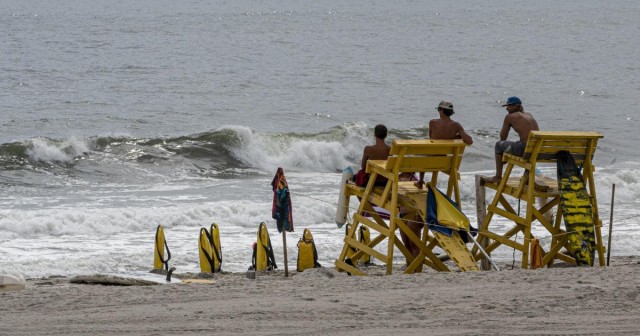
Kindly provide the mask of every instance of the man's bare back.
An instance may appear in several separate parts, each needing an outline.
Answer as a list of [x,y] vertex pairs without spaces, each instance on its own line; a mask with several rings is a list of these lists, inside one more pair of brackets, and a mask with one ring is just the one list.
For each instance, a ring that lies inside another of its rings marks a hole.
[[364,149],[363,155],[361,163],[361,169],[366,169],[366,165],[368,160],[385,160],[389,157],[390,147],[382,140],[380,141],[376,139],[377,141],[375,145],[367,146]]
[[[454,113],[453,108],[453,104],[447,101],[441,101],[437,109],[440,118],[430,120],[429,125],[429,138],[433,140],[447,140],[462,139],[467,144],[472,145],[473,141],[471,136],[467,134],[461,124],[451,119],[451,117]],[[424,172],[421,172],[418,181],[414,183],[418,188],[422,188],[424,184]]]
[[[358,186],[365,186],[367,182],[369,174],[366,173],[367,160],[384,160],[388,158],[390,150],[390,146],[385,143],[385,139],[387,136],[388,131],[385,125],[379,124],[374,127],[375,145],[365,146],[361,161],[361,168],[354,177],[354,180]],[[381,183],[387,180],[380,176],[379,175],[375,183]]]
[[505,117],[503,125],[500,136],[502,140],[506,140],[508,136],[509,130],[511,127],[516,131],[519,136],[520,141],[526,144],[530,131],[540,130],[536,120],[534,118],[530,113],[522,111],[518,111],[516,112],[511,112]]
[[429,122],[429,138],[432,139],[444,140],[463,139],[464,143],[472,144],[473,142],[471,138],[464,130],[460,123],[456,122],[452,120],[447,117],[446,119],[434,119]]

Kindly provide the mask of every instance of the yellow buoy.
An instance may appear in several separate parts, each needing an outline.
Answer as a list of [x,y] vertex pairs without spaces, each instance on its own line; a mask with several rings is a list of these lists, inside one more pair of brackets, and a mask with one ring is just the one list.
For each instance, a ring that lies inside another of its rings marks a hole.
[[297,271],[301,272],[307,269],[318,267],[321,267],[317,260],[318,258],[316,247],[310,229],[305,228],[302,236],[297,244],[298,248]]

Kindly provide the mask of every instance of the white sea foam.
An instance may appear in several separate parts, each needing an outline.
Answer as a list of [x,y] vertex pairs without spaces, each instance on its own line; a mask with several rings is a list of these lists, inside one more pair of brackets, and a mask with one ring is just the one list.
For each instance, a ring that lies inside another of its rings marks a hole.
[[36,138],[31,140],[26,153],[33,159],[38,161],[53,162],[71,162],[77,157],[83,155],[89,151],[87,144],[83,141],[72,137],[60,142],[54,142],[45,138]]
[[[200,227],[207,227],[214,221],[220,226],[224,258],[224,269],[230,271],[243,271],[249,266],[251,255],[250,247],[255,239],[258,224],[263,221],[267,223],[278,260],[282,261],[282,239],[275,229],[274,221],[271,217],[271,193],[268,176],[249,183],[244,180],[226,184],[220,189],[201,189],[209,193],[216,190],[222,194],[234,191],[235,200],[225,200],[211,196],[197,198],[180,196],[194,191],[183,188],[158,186],[149,188],[166,195],[136,202],[117,203],[118,207],[92,206],[90,201],[76,208],[60,207],[54,201],[49,208],[23,207],[0,212],[0,267],[5,267],[29,276],[88,273],[95,272],[145,270],[151,267],[154,231],[158,224],[163,224],[173,256],[172,264],[182,271],[198,271],[197,238]],[[290,172],[287,176],[292,194],[296,232],[287,234],[290,265],[294,265],[297,251],[295,245],[303,228],[310,228],[316,240],[321,264],[331,265],[341,248],[344,229],[340,229],[333,223],[340,173],[310,173]],[[613,255],[633,254],[639,248],[636,219],[640,216],[635,198],[639,191],[637,180],[640,172],[633,170],[603,171],[597,172],[597,185],[601,219],[608,228],[610,193],[610,181],[616,181],[616,206]],[[474,173],[464,173],[460,182],[463,210],[476,226],[475,206]],[[500,259],[512,259],[512,249],[502,248],[494,252],[494,257]],[[503,230],[512,223],[497,217],[492,225],[496,230]],[[541,236],[543,245],[549,243],[544,231],[535,226],[533,232]],[[354,212],[358,202],[352,198],[350,214]],[[602,229],[606,241],[608,233]],[[384,243],[378,247],[385,250]]]
[[[321,264],[329,267],[341,249],[344,231],[333,223],[340,171],[347,165],[358,165],[363,147],[373,142],[371,126],[383,122],[391,129],[391,136],[422,137],[426,121],[438,116],[433,108],[442,98],[455,101],[455,118],[474,136],[475,144],[466,150],[460,187],[463,211],[475,222],[474,173],[493,174],[493,147],[505,112],[498,103],[509,95],[519,95],[544,130],[591,130],[604,133],[596,153],[596,186],[601,220],[608,225],[612,183],[616,183],[613,254],[636,254],[639,248],[640,168],[633,140],[637,138],[638,118],[630,117],[638,103],[636,50],[638,12],[634,1],[589,1],[566,12],[561,1],[516,3],[508,12],[500,0],[467,10],[474,2],[407,2],[400,6],[363,6],[358,2],[331,2],[309,7],[306,2],[291,2],[294,16],[270,17],[267,21],[243,14],[236,3],[188,1],[188,5],[148,6],[138,1],[124,0],[104,11],[90,2],[58,7],[55,2],[10,2],[9,11],[17,13],[47,12],[46,16],[18,15],[0,23],[5,34],[23,42],[11,46],[16,56],[3,59],[10,74],[2,78],[4,92],[2,133],[4,169],[0,171],[0,267],[32,276],[151,268],[154,227],[163,223],[178,271],[197,270],[197,230],[215,220],[221,225],[225,271],[243,271],[248,265],[258,222],[268,222],[278,260],[282,261],[282,245],[271,218],[270,180],[279,165],[285,169],[292,191],[296,232],[289,235],[289,262],[295,262],[295,242],[302,228],[310,227],[316,239]],[[210,146],[191,155],[181,139],[208,129],[233,129],[241,143],[225,143],[243,166],[224,165],[226,157],[206,158]],[[84,34],[74,34],[79,26],[94,26],[111,48],[102,48],[106,62],[96,63],[95,50]],[[164,147],[131,140],[102,150],[98,143],[120,133],[131,139],[176,140]],[[62,37],[69,48],[47,48],[42,42],[43,25],[49,27],[51,36]],[[495,35],[509,41],[530,41],[512,49],[496,48]],[[15,143],[28,143],[28,160],[15,160]],[[274,31],[286,31],[283,43],[273,44]],[[498,249],[495,258],[511,258],[512,250]],[[325,5],[340,8],[328,21]],[[542,172],[555,177],[555,167],[543,167]],[[278,8],[282,3],[267,0],[263,6]],[[503,69],[517,69],[518,76],[509,76]],[[496,228],[504,228],[509,223],[496,219]],[[211,39],[204,45],[200,34]],[[148,65],[137,67],[142,57]],[[150,15],[137,15],[139,8]],[[464,46],[451,53],[451,46]]]
[[302,172],[306,171],[335,172],[350,164],[349,158],[359,157],[363,148],[366,143],[361,134],[361,130],[367,126],[362,125],[358,128],[348,128],[346,136],[324,137],[320,135],[311,139],[307,139],[291,134],[257,134],[246,127],[238,126],[227,126],[235,131],[239,138],[241,145],[234,149],[234,155],[246,164],[268,172],[274,171],[279,167],[287,167],[288,170]]

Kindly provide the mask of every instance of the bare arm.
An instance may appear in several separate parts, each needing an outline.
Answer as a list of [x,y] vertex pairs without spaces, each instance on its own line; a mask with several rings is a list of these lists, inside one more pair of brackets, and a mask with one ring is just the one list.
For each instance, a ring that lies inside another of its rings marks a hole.
[[460,136],[464,143],[471,145],[473,142],[472,137],[466,133],[463,127],[458,123],[456,123],[458,128],[457,133]]
[[432,139],[432,134],[434,127],[434,120],[431,120],[429,123],[429,127],[428,125],[429,130],[428,133],[429,131],[428,137],[429,135],[429,139]]
[[366,169],[366,165],[370,154],[369,155],[370,150],[369,146],[366,146],[364,149],[361,162],[361,169]]
[[505,117],[502,128],[500,132],[500,140],[502,141],[507,140],[511,124],[510,120],[509,115]]

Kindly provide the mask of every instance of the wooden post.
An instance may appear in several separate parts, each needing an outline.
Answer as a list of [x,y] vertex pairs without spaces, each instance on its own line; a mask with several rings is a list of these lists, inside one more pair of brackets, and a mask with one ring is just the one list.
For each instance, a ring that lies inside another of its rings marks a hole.
[[606,263],[608,267],[610,263],[611,242],[612,238],[612,230],[613,218],[614,202],[615,188],[615,184],[613,184],[612,187],[612,192],[611,203],[610,212],[609,233],[607,251],[607,258]]
[[287,252],[286,235],[286,231],[283,227],[282,235],[283,239],[284,257],[284,263],[285,273],[285,277],[288,277],[288,265]]
[[[486,188],[483,181],[483,176],[479,175],[475,175],[476,197],[477,226],[480,232],[485,228],[482,227],[486,214]],[[481,266],[480,264],[482,270],[491,270],[491,264],[489,258],[484,257],[481,261]],[[479,243],[481,248],[484,249],[487,247],[488,243],[487,239],[480,239]]]

